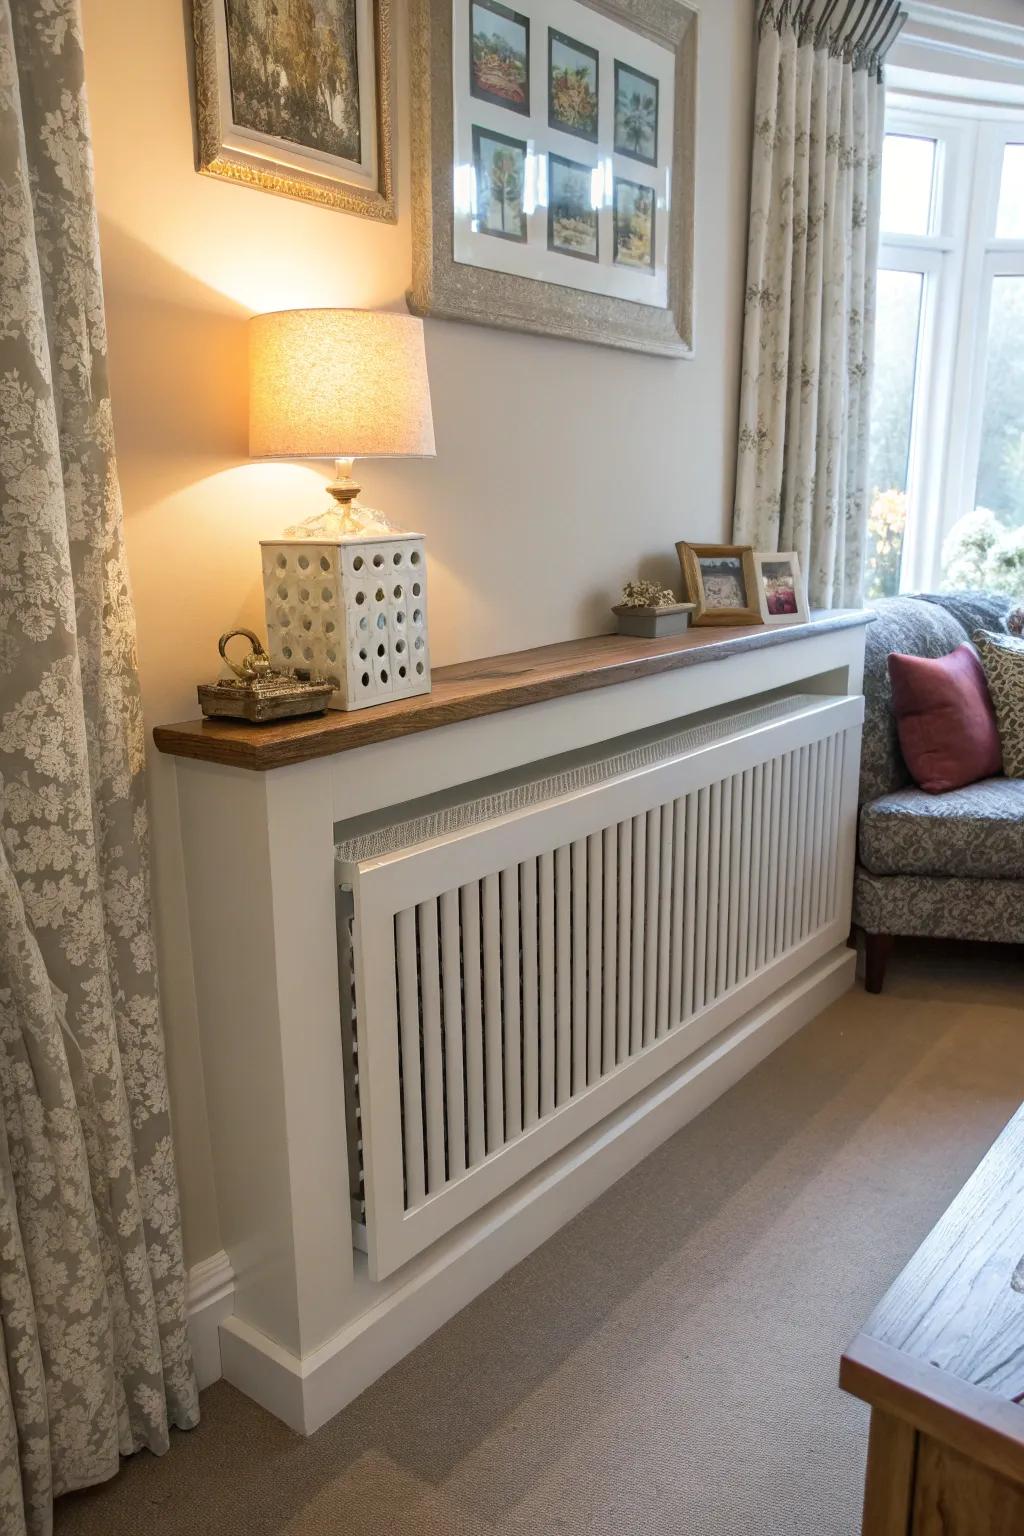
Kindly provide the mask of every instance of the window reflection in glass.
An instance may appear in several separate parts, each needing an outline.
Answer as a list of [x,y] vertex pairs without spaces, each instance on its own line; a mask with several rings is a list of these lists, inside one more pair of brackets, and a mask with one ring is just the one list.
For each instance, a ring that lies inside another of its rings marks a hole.
[[996,276],[993,281],[983,404],[981,446],[975,504],[992,510],[1003,524],[1013,527],[1024,525],[1024,276]]
[[914,395],[924,280],[922,272],[879,270],[878,283],[875,370],[872,394],[869,463],[869,506],[866,587],[868,597],[892,596],[899,591],[900,568],[907,512],[907,496]]
[[936,152],[936,141],[930,138],[898,134],[886,134],[884,142],[882,168],[881,229],[888,234],[928,235],[931,231]]
[[1024,238],[1024,143],[1012,143],[1005,146],[1003,158],[996,226],[996,238]]

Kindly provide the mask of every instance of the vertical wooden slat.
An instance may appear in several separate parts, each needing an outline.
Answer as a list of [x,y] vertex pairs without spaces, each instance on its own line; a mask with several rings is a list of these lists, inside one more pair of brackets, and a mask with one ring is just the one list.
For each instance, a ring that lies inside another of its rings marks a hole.
[[793,942],[798,943],[803,937],[803,917],[808,869],[809,837],[808,815],[811,748],[808,744],[800,749],[799,760],[800,770],[796,798],[798,873],[794,904]]
[[466,1168],[466,1140],[461,952],[458,890],[447,890],[440,897],[442,986],[446,1099],[448,1176],[452,1180],[464,1173]]
[[410,1209],[423,1201],[426,1191],[426,1181],[423,1134],[419,1001],[415,909],[407,909],[398,913],[395,920],[402,1075],[402,1107],[403,1141],[406,1182],[406,1207]]
[[606,1073],[614,1066],[616,1059],[616,1028],[618,1012],[617,948],[618,910],[618,829],[614,825],[604,829],[602,840],[603,846],[603,922],[602,945],[603,967],[602,1006],[602,1074]]
[[735,985],[735,973],[737,969],[737,953],[740,946],[740,859],[742,855],[743,831],[743,774],[732,774],[732,832],[729,838],[729,903],[728,944],[726,948],[725,973],[725,992]]
[[805,932],[811,933],[819,928],[819,903],[821,880],[823,810],[826,790],[828,749],[829,744],[827,738],[816,744],[813,757],[814,774],[813,778],[814,786],[813,803],[814,811],[811,834],[812,846]]
[[818,913],[818,924],[821,928],[829,922],[829,891],[830,869],[834,856],[831,833],[835,792],[835,776],[837,749],[837,737],[833,734],[828,739],[828,751],[826,769],[826,792],[823,810],[821,853],[821,870]]
[[601,1075],[603,995],[602,951],[603,895],[603,869],[604,859],[602,834],[597,832],[590,835],[587,845],[587,981],[586,986],[587,1020],[586,1083],[595,1083]]
[[632,820],[625,820],[618,825],[618,893],[617,946],[618,956],[617,981],[616,1063],[626,1060],[629,1054],[629,1024],[631,991],[630,980],[631,976],[630,963],[632,920]]
[[705,971],[704,1004],[709,1006],[717,994],[717,973],[719,926],[719,899],[721,884],[722,806],[722,780],[711,785],[709,801],[708,889],[707,906],[707,955]]
[[792,914],[800,871],[797,861],[800,832],[797,810],[797,795],[800,790],[800,750],[786,754],[786,769],[785,804],[783,808],[783,828],[785,832],[786,854],[783,864],[783,886],[780,893],[780,903],[783,914],[783,931],[781,935],[781,947],[784,951],[792,945],[792,930],[794,926]]
[[722,781],[720,812],[721,824],[719,862],[719,892],[717,906],[718,920],[717,959],[715,971],[715,996],[720,996],[726,991],[729,939],[729,927],[732,898],[732,855],[733,809],[735,782],[733,775]]
[[682,997],[681,1020],[689,1018],[694,1011],[695,965],[695,937],[697,929],[698,855],[699,836],[698,825],[698,794],[692,792],[686,796],[685,827],[685,868],[683,913],[684,917],[682,971],[681,985]]
[[584,838],[571,844],[571,906],[572,1052],[571,1095],[578,1093],[586,1086],[587,1076],[587,948],[588,926],[587,885],[587,844]]
[[486,1141],[488,1154],[503,1144],[504,1135],[503,1047],[501,1017],[501,964],[499,879],[496,873],[485,875],[482,884],[484,1011]]
[[571,1021],[571,882],[570,847],[566,845],[558,848],[555,855],[556,933],[556,1104],[568,1101],[571,1090],[571,1058],[572,1044]]
[[[746,947],[744,976],[748,978],[755,973],[760,915],[760,862],[765,764],[757,763],[752,770],[750,792],[749,857],[747,879],[749,890],[747,911],[744,930],[744,940]],[[744,920],[741,911],[741,927]]]
[[483,1160],[486,1152],[483,1039],[480,912],[480,882],[473,881],[460,888],[465,1026],[465,1047],[467,1090],[467,1137],[469,1166],[473,1167]]
[[797,801],[798,808],[800,861],[798,887],[798,901],[794,922],[794,942],[802,941],[805,933],[805,920],[807,901],[807,889],[810,877],[811,829],[813,815],[812,804],[813,744],[807,744],[801,750],[801,775]]
[[776,870],[777,904],[775,931],[775,957],[781,954],[786,946],[787,907],[791,899],[791,887],[792,869],[790,835],[790,799],[793,758],[792,753],[785,753],[781,760],[781,781],[778,794],[779,817],[778,832],[778,857],[774,866]]
[[555,1108],[555,934],[554,857],[552,852],[543,852],[539,858],[540,1015],[540,1115],[542,1119]]
[[444,1105],[445,1095],[441,1019],[437,905],[435,899],[418,904],[417,911],[419,939],[425,1109],[427,1160],[427,1191],[432,1194],[445,1184],[445,1124]]
[[646,892],[645,872],[646,858],[646,818],[642,815],[635,815],[632,824],[632,902],[630,959],[631,977],[629,1042],[628,1051],[631,1057],[641,1049],[643,1033],[645,902]]
[[805,842],[805,872],[802,899],[801,924],[801,935],[804,939],[812,932],[812,904],[814,883],[816,871],[816,828],[820,813],[819,770],[819,742],[812,742],[807,749],[807,784],[804,817],[806,823]]
[[832,819],[830,830],[830,854],[828,862],[828,881],[827,920],[831,922],[835,918],[838,893],[838,869],[840,860],[839,831],[842,814],[843,787],[845,775],[846,754],[848,750],[848,733],[844,731],[837,736],[834,769]]
[[670,947],[672,919],[674,826],[675,804],[670,802],[661,808],[660,882],[658,900],[657,1005],[656,1009],[655,1032],[659,1038],[668,1032],[670,1017],[670,994],[671,990]]
[[709,902],[711,795],[709,787],[702,787],[697,793],[695,859],[696,875],[695,919],[693,941],[692,1012],[700,1012],[705,1004],[705,980],[707,969],[707,961]]
[[685,796],[675,799],[672,815],[671,880],[669,949],[668,1028],[673,1028],[681,1021],[684,1011],[683,978],[684,927],[688,919],[685,903],[686,816],[687,804]]
[[647,814],[645,836],[646,857],[645,862],[645,893],[643,959],[642,1044],[648,1046],[655,1038],[657,1000],[657,979],[661,850],[661,808],[653,808]]
[[529,857],[520,863],[520,897],[522,952],[522,1003],[521,1007],[523,1046],[523,1123],[526,1128],[537,1122],[539,1111],[539,978],[538,955],[537,858]]
[[518,877],[518,864],[501,871],[502,1001],[505,1133],[506,1139],[519,1135],[522,1129],[522,1070],[520,976],[520,931]]
[[759,971],[771,956],[771,936],[774,931],[774,915],[771,903],[771,893],[775,882],[776,870],[772,860],[772,842],[773,830],[777,825],[776,798],[777,794],[776,777],[777,759],[771,758],[763,765],[759,884],[755,968]]
[[744,771],[741,777],[740,792],[736,799],[734,823],[734,847],[739,844],[739,854],[737,868],[737,906],[731,920],[733,928],[728,983],[730,987],[744,981],[748,973],[748,940],[751,927],[751,848],[754,815],[753,802],[754,774],[755,770],[751,768]]

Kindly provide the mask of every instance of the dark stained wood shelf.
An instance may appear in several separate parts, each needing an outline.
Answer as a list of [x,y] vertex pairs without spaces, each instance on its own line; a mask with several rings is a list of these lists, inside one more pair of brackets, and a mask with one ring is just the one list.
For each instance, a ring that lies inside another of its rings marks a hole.
[[862,610],[834,610],[813,613],[809,622],[795,625],[689,629],[682,634],[657,641],[611,634],[435,668],[431,693],[351,712],[330,711],[325,715],[261,726],[227,720],[194,720],[155,728],[155,745],[165,753],[260,771],[299,762],[547,700],[667,672],[870,622],[872,615]]
[[1020,1536],[1024,1525],[1024,1285],[1024,1108],[1020,1109],[842,1356],[840,1385],[872,1406],[863,1530],[866,1536]]

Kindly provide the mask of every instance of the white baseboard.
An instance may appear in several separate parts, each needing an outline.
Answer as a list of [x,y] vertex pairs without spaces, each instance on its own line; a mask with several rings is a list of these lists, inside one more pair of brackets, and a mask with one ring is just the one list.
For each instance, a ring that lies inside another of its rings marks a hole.
[[299,1359],[239,1318],[229,1315],[221,1325],[221,1354],[225,1378],[300,1433],[311,1434],[398,1361],[706,1107],[850,987],[854,978],[856,954],[844,945],[827,954],[671,1072],[408,1266],[408,1277],[309,1356]]
[[235,1282],[234,1272],[227,1253],[222,1250],[189,1269],[187,1280],[187,1303],[188,1331],[199,1388],[203,1389],[222,1377],[222,1369],[219,1327],[233,1313]]

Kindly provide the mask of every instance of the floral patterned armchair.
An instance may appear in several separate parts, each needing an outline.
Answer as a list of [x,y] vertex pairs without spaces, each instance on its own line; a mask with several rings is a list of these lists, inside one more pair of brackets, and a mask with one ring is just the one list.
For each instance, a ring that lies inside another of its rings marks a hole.
[[936,796],[916,787],[900,753],[886,658],[893,652],[932,657],[949,653],[980,629],[1003,630],[1013,603],[1009,598],[987,593],[952,593],[887,599],[875,603],[876,620],[867,627],[864,683],[865,715],[861,768],[858,849],[854,896],[854,922],[866,935],[866,990],[880,992],[893,939],[901,935],[1024,942],[1024,779],[996,777]]

